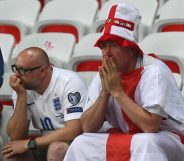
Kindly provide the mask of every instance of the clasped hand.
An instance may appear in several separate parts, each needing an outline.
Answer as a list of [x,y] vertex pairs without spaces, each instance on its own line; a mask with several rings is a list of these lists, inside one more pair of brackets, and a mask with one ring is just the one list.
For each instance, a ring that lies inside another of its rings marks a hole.
[[110,94],[111,95],[112,95],[118,91],[122,90],[121,83],[120,74],[113,60],[111,59],[113,58],[104,58],[102,62],[102,66],[100,67],[99,68],[99,72],[101,80],[102,86],[102,91]]

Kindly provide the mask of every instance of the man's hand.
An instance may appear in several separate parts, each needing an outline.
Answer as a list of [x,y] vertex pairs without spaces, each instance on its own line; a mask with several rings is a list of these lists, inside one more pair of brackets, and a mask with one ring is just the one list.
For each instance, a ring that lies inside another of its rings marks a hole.
[[24,93],[26,92],[26,89],[21,85],[22,81],[16,74],[14,74],[10,76],[10,78],[9,83],[13,90],[16,91],[17,94]]
[[6,144],[3,148],[2,150],[2,154],[7,156],[7,158],[10,158],[18,154],[21,154],[26,152],[27,150],[28,152],[28,147],[27,145],[29,140],[21,140],[19,141],[11,141]]
[[111,95],[117,91],[118,91],[122,90],[121,83],[120,73],[118,71],[115,64],[112,59],[113,58],[107,58],[103,59],[103,64],[100,71],[100,75],[102,83],[102,87],[106,89]]
[[104,66],[102,61],[102,66],[99,67],[99,73],[101,81],[102,87],[101,95],[106,96],[110,96],[110,92],[109,94],[107,87],[106,89],[105,81],[105,78],[103,72],[104,74]]

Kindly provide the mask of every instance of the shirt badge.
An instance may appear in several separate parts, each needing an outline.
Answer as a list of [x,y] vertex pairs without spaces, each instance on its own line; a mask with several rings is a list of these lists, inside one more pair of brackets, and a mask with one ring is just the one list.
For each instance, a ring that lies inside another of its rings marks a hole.
[[56,111],[60,111],[61,109],[61,105],[59,97],[57,97],[53,99],[53,102],[54,108]]
[[79,92],[74,92],[76,93],[69,93],[68,95],[68,99],[70,103],[74,106],[78,104],[80,102],[81,98],[81,96]]

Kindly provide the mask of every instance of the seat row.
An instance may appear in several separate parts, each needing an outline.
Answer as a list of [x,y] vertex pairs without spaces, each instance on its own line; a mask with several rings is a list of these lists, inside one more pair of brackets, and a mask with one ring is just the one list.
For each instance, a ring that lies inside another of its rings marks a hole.
[[[152,32],[169,31],[172,27],[172,30],[179,30],[177,25],[171,25],[173,26],[163,30],[162,20],[167,18],[167,23],[174,20],[175,22],[180,24],[179,27],[181,31],[181,24],[184,16],[180,13],[183,13],[184,0],[178,0],[175,4],[175,0],[171,0],[167,1],[164,5],[160,6],[157,0],[149,0],[148,2],[144,0],[102,0],[101,2],[96,0],[45,0],[44,2],[45,4],[41,11],[41,6],[39,0],[0,0],[0,33],[9,33],[14,35],[15,40],[15,44],[18,44],[23,37],[31,33],[54,32],[63,32],[73,34],[77,43],[84,35],[93,32],[100,32],[102,29],[107,15],[108,9],[112,4],[120,2],[126,2],[131,3],[137,7],[140,11],[142,15],[142,20],[139,31],[139,40],[141,40],[146,36]],[[103,4],[99,10],[99,3]],[[170,10],[175,14],[170,14]]]
[[[50,59],[51,64],[57,67],[62,68],[73,70],[82,73],[85,71],[89,72],[94,72],[98,71],[98,67],[101,63],[102,54],[100,49],[94,46],[96,40],[100,37],[100,33],[91,33],[85,36],[76,44],[74,36],[66,33],[34,33],[36,34],[31,34],[25,37],[21,42],[15,49],[13,53],[11,53],[13,46],[13,41],[6,40],[11,43],[6,50],[4,46],[1,47],[3,55],[5,62],[5,72],[9,73],[11,70],[10,66],[15,63],[15,60],[18,54],[24,49],[30,47],[39,47],[43,49],[47,52]],[[153,33],[149,35],[138,43],[145,54],[154,53],[160,56],[167,64],[174,73],[179,73],[183,79],[184,75],[183,69],[184,51],[184,47],[182,42],[184,39],[184,32],[163,32],[159,33]],[[88,76],[84,76],[85,81],[89,85],[91,78]],[[183,84],[179,86],[181,90],[183,85]],[[0,42],[1,46],[4,41]],[[6,46],[9,43],[5,43]]]

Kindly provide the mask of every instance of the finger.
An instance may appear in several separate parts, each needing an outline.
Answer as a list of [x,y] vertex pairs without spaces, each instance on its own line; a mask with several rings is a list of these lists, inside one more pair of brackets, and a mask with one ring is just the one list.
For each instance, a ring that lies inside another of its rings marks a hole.
[[104,60],[103,58],[103,69],[107,72],[108,71],[108,67],[107,60],[109,58],[105,58]]
[[100,72],[100,77],[103,85],[105,86],[105,82],[107,78],[107,74],[105,70],[106,69],[102,67],[98,70],[100,70],[99,74]]
[[103,78],[105,80],[107,76],[107,72],[105,68],[106,67],[102,67],[100,70]]
[[2,154],[5,154],[10,153],[14,150],[10,147],[8,147],[2,150]]
[[22,82],[23,81],[19,78],[17,78],[15,83],[16,85],[20,85]]
[[105,63],[105,59],[102,60],[102,64],[101,68],[105,69],[106,68],[105,65],[106,67]]
[[112,72],[112,66],[110,60],[110,58],[108,58],[104,60],[105,67],[107,74],[111,74]]
[[111,67],[113,71],[117,71],[117,68],[115,63],[111,57],[110,60]]
[[103,71],[103,67],[99,67],[99,74],[102,81],[104,81],[104,75],[102,69]]
[[16,75],[14,74],[10,76],[9,83],[10,85],[14,86],[14,85],[17,81],[18,77],[14,76]]
[[11,151],[8,155],[7,153],[7,159],[8,159],[14,156],[15,154],[13,150],[12,153]]

